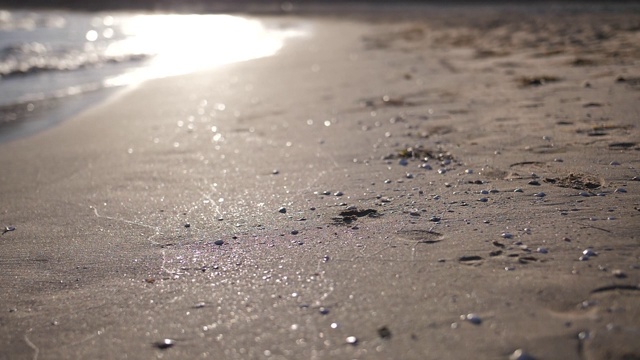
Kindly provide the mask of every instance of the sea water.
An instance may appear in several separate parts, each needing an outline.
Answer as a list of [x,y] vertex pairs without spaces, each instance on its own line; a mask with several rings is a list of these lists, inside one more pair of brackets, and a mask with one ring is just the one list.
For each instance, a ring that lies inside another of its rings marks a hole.
[[183,74],[213,67],[219,65],[273,55],[282,47],[285,39],[306,33],[300,28],[272,25],[256,18],[226,15],[192,15],[113,13],[90,13],[63,11],[14,11],[0,10],[0,141],[22,136],[52,125],[85,107],[88,102],[102,98],[111,89],[134,85],[151,79]]

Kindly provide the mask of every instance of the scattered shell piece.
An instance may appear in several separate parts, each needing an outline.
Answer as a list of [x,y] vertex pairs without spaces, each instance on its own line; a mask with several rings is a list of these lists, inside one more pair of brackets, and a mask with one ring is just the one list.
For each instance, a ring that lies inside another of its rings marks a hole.
[[13,226],[7,226],[3,229],[2,234],[3,235],[8,232],[14,231],[17,229]]

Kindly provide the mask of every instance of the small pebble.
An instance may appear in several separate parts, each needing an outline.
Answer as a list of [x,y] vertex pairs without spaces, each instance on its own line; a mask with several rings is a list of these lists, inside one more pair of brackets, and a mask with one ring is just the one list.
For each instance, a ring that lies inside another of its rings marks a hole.
[[408,163],[407,159],[403,158],[401,158],[398,163],[399,165],[404,166],[408,165]]
[[431,216],[429,220],[429,221],[434,222],[438,222],[442,219],[439,217],[435,216]]
[[273,176],[274,175],[275,175],[279,174],[279,170],[275,169],[272,171]]
[[580,191],[582,192],[579,192],[579,196],[587,197],[591,196],[588,192],[584,191]]
[[420,216],[420,213],[416,211],[413,211],[409,212],[410,217],[411,216],[418,217]]
[[383,182],[386,184],[390,184],[392,181],[389,179],[387,179]]
[[619,188],[615,189],[614,193],[625,193],[628,191],[624,188]]
[[546,254],[548,253],[548,249],[543,247],[538,247],[537,250],[538,253]]
[[187,223],[185,224],[184,225],[185,228],[189,228],[192,226],[188,223]]
[[532,180],[527,183],[530,185],[538,186],[541,184],[536,180]]
[[473,324],[478,325],[482,323],[482,319],[476,314],[472,313],[470,313],[466,315],[461,315],[461,319],[464,320],[466,320]]
[[535,360],[535,358],[521,349],[517,349],[509,356],[509,360]]
[[438,168],[438,173],[440,174],[444,174],[446,173],[446,169],[442,168],[440,168],[439,170]]
[[547,195],[543,192],[538,192],[540,193],[536,193],[532,196],[536,197],[540,197],[541,198],[546,196]]
[[324,307],[320,307],[319,309],[319,313],[323,315],[325,315],[329,314],[330,310],[328,308]]
[[502,233],[501,236],[502,237],[506,239],[510,239],[514,236],[510,233],[504,232],[506,233]]
[[513,192],[521,193],[524,191],[520,188],[515,188]]
[[358,343],[358,339],[354,336],[350,336],[346,338],[346,341],[348,344],[355,345]]
[[432,167],[428,164],[424,163],[420,165],[420,167],[426,170],[432,170]]
[[554,158],[553,161],[556,162],[563,162],[563,159],[558,158]]
[[480,202],[487,202],[488,200],[488,198],[484,197],[480,198],[477,200]]
[[616,269],[612,271],[612,274],[617,278],[625,278],[628,276],[623,271],[619,269]]
[[489,191],[487,190],[481,190],[479,193],[484,195],[489,194]]
[[296,230],[292,230],[291,233],[293,235],[297,235],[299,232]]
[[410,179],[414,178],[414,175],[411,173],[407,173],[406,176],[406,178]]
[[157,348],[163,350],[173,347],[175,345],[175,341],[171,339],[163,339],[163,340],[155,342],[153,345]]
[[340,196],[344,195],[343,192],[339,191],[338,191],[334,193],[334,196]]
[[620,163],[616,161],[611,161],[609,165],[615,166],[619,166],[620,164]]
[[224,241],[222,240],[217,240],[213,243],[216,245],[220,246],[224,244]]
[[465,172],[467,174],[472,174],[474,173],[472,169],[466,169]]
[[597,253],[591,249],[585,249],[582,253],[583,255],[588,257],[597,256]]
[[283,214],[287,212],[286,208],[282,207],[281,206],[278,210],[279,213],[283,213]]

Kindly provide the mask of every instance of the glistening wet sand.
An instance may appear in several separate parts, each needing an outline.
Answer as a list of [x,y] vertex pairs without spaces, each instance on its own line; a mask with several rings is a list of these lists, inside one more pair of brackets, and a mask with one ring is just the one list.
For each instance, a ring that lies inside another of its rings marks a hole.
[[1,223],[17,227],[1,236],[0,358],[199,358],[457,358],[508,359],[518,348],[535,359],[618,359],[638,357],[639,235],[638,129],[637,14],[584,13],[521,17],[489,7],[482,15],[457,9],[449,24],[433,18],[385,21],[309,18],[316,35],[294,41],[278,56],[148,83],[43,133],[0,145]]

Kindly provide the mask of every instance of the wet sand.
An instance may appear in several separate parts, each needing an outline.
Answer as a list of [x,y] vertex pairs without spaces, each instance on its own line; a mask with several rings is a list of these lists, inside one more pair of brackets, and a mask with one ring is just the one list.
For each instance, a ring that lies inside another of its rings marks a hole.
[[480,12],[451,7],[423,18],[279,18],[283,23],[310,22],[315,35],[294,40],[279,55],[190,75],[151,81],[44,132],[0,145],[0,225],[16,227],[1,236],[0,359],[113,358],[236,358],[509,359],[518,348],[534,359],[630,359],[639,357],[640,203],[638,117],[640,113],[638,13],[553,12],[529,16],[495,7]]

